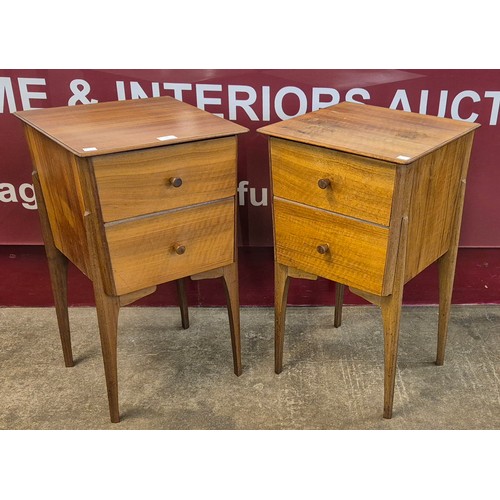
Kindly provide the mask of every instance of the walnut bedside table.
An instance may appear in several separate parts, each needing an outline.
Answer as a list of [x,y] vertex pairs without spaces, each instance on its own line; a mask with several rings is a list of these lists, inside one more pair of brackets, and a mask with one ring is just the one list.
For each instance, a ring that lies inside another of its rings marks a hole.
[[403,286],[432,263],[438,260],[439,276],[439,320],[436,364],[443,364],[467,172],[474,131],[480,125],[366,105],[345,102],[258,129],[269,137],[272,186],[275,252],[275,371],[280,374],[282,366],[285,316],[289,277],[316,279],[320,276],[337,282],[334,326],[340,326],[344,284],[354,293],[381,307],[384,331],[384,418],[391,418],[392,412]]
[[93,283],[104,363],[111,422],[119,422],[117,371],[117,329],[119,308],[155,291],[157,284],[177,280],[183,328],[189,327],[187,303],[182,279],[187,276],[197,279],[222,277],[228,302],[234,370],[237,376],[241,373],[239,308],[236,232],[237,135],[246,132],[245,128],[169,97],[154,98],[25,111],[15,113],[23,122],[34,166],[33,178],[41,222],[66,367],[73,365],[67,304],[67,263],[69,258]]

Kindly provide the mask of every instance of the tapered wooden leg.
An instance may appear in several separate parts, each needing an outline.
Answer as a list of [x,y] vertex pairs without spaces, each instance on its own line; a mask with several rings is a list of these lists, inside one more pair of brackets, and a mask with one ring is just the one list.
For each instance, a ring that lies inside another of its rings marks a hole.
[[275,373],[279,374],[282,370],[283,352],[286,309],[289,284],[288,267],[275,262]]
[[189,329],[189,316],[187,299],[185,287],[185,282],[183,278],[176,280],[177,292],[179,303],[181,315],[182,329]]
[[439,307],[438,336],[436,362],[437,365],[444,365],[445,350],[447,338],[449,317],[451,308],[451,302],[455,272],[458,249],[459,238],[466,184],[465,178],[463,178],[460,185],[460,189],[455,210],[455,215],[453,225],[453,231],[450,240],[450,245],[448,251],[438,259],[439,285]]
[[117,359],[117,339],[119,304],[119,298],[110,296],[96,291],[95,296],[96,306],[103,358],[111,422],[116,423],[120,421],[119,415],[118,392]]
[[451,302],[453,287],[457,255],[457,247],[451,249],[438,260],[439,284],[439,306],[438,335],[436,365],[444,365],[445,350],[448,330],[448,325],[451,307]]
[[50,257],[48,254],[48,263],[56,313],[65,366],[70,367],[74,366],[71,342],[69,318],[68,312],[67,291],[67,277],[68,261],[66,257],[56,249]]
[[231,335],[231,340],[233,357],[234,373],[238,376],[242,374],[241,353],[240,328],[239,288],[238,290],[238,272],[237,263],[234,263],[223,268],[223,278],[224,288],[226,295]]
[[67,278],[68,260],[56,247],[53,238],[46,208],[39,180],[38,174],[35,170],[32,175],[35,194],[37,202],[43,240],[47,257],[50,277],[59,331],[65,364],[66,368],[74,365],[71,343],[67,296]]
[[344,285],[340,283],[336,283],[335,288],[335,304],[334,323],[334,327],[337,328],[341,326],[342,318],[342,312],[344,297],[344,289],[345,289]]
[[384,406],[383,417],[388,419],[392,418],[396,369],[397,365],[398,346],[400,326],[400,322],[403,294],[405,272],[408,224],[408,217],[402,217],[400,237],[397,260],[396,261],[392,295],[380,298],[380,304],[382,315],[384,330]]
[[[96,205],[96,199],[90,196],[86,201],[88,208],[83,215],[88,245],[90,266],[87,270],[92,281],[100,336],[107,390],[109,410],[111,422],[116,423],[120,422],[118,396],[117,349],[118,317],[121,303],[125,305],[154,291],[155,287],[150,287],[121,296],[108,295],[105,288],[112,289],[112,280],[106,259],[102,252],[104,237],[102,232],[104,223],[100,218],[100,213]],[[83,168],[79,171],[83,182],[87,187],[83,190],[88,193],[94,192],[95,186],[88,187],[95,180],[90,176],[89,169]]]
[[397,362],[398,346],[402,300],[402,293],[393,295],[382,300],[381,307],[384,331],[384,406],[383,417],[389,419],[392,417],[395,380]]

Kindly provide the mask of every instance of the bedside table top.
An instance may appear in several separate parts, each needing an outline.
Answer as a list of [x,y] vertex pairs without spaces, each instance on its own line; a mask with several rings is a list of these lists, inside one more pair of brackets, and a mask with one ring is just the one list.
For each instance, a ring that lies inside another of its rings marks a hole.
[[258,132],[271,136],[369,157],[398,164],[407,164],[480,126],[479,124],[396,110],[376,106],[347,102],[338,104],[257,129]]
[[233,135],[248,132],[247,128],[241,126],[168,96],[160,97],[98,103],[94,104],[48,108],[13,113],[19,118],[75,154],[82,157],[134,150]]

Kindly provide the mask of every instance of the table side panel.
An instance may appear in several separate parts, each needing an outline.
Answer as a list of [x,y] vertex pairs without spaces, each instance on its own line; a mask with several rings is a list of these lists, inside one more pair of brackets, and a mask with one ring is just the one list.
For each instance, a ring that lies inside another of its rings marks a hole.
[[405,283],[418,274],[442,255],[449,249],[454,231],[454,218],[457,207],[457,203],[461,202],[459,194],[462,179],[466,177],[473,136],[472,132],[420,159],[413,165],[414,171],[414,178],[409,211],[408,250],[405,271]]
[[[235,198],[231,197],[223,200],[149,216],[141,217],[115,223],[106,224],[105,228],[117,294],[119,295],[230,264],[234,261],[234,208]],[[175,253],[173,245],[177,243],[185,246],[185,253],[180,256]]]
[[[273,191],[276,196],[376,223],[389,226],[395,178],[395,165],[388,163],[315,146],[275,138],[271,138],[270,142],[273,185]],[[330,185],[323,189],[318,186],[318,179],[329,179]]]
[[[288,201],[275,197],[274,202],[275,236],[275,249],[277,261],[282,264],[372,293],[380,295],[382,290],[389,235],[388,228]],[[329,251],[325,254],[318,253],[317,247],[324,244],[329,244]]]
[[[209,140],[122,153],[94,157],[93,162],[103,217],[105,222],[143,215],[228,197],[234,195],[236,190],[236,159],[237,151],[236,136],[226,138]],[[182,186],[174,187],[168,180],[172,178],[181,178]]]
[[56,247],[85,274],[88,275],[89,263],[89,257],[86,233],[84,223],[84,200],[78,170],[77,158],[71,153],[31,127],[26,126],[25,130],[34,166],[38,173],[45,202],[50,225]]

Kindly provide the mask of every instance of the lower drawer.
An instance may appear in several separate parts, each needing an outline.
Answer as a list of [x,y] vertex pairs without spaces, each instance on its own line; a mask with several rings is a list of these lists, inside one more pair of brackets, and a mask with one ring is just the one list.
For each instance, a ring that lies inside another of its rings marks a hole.
[[226,265],[234,262],[234,198],[227,199],[183,209],[168,211],[160,214],[135,218],[129,220],[106,224],[105,229],[117,295],[120,295]]
[[372,293],[381,295],[382,291],[389,235],[388,228],[288,201],[275,197],[274,202],[275,236],[276,256],[279,263],[289,266]]

